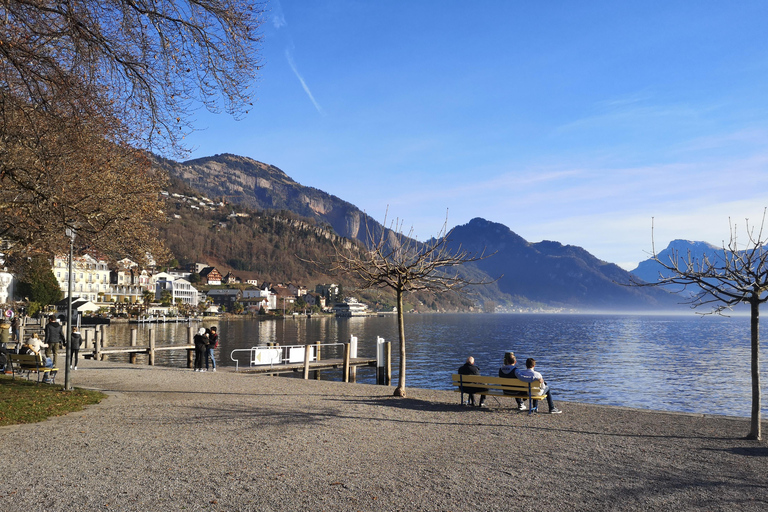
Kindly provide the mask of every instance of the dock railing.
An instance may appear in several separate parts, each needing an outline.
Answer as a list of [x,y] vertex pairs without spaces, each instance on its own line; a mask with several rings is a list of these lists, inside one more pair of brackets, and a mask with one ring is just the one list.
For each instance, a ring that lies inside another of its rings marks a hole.
[[346,343],[318,343],[303,345],[285,345],[271,344],[253,347],[246,349],[235,349],[231,351],[230,358],[236,365],[236,372],[240,369],[239,365],[241,361],[247,360],[249,367],[260,366],[267,366],[271,367],[309,362],[315,362],[325,359],[343,358]]

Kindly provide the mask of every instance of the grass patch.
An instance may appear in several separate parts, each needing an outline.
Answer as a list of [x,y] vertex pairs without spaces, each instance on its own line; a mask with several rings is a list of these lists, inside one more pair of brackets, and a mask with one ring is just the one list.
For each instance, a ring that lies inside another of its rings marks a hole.
[[40,384],[36,382],[17,379],[13,380],[6,376],[0,376],[0,426],[40,422],[52,416],[57,416],[84,409],[86,406],[98,403],[107,396],[101,392],[76,388],[70,391],[64,391],[62,386],[58,385]]

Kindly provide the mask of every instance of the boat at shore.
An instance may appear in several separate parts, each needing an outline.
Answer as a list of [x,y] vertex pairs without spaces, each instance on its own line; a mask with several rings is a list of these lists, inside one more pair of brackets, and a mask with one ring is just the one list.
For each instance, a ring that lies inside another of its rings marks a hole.
[[368,311],[368,306],[352,298],[348,298],[343,302],[334,304],[333,311],[336,317],[354,317],[369,316],[373,314]]
[[154,323],[189,323],[202,321],[201,317],[166,316],[166,315],[150,315],[134,319],[130,319],[129,323],[135,324]]

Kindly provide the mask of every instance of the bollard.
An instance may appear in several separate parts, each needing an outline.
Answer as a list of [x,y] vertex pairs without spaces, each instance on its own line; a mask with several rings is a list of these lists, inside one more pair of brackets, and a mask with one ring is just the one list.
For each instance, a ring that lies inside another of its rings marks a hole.
[[381,385],[390,385],[391,381],[391,342],[386,342],[382,337],[377,337],[377,383]]
[[[349,354],[350,359],[354,359],[358,357],[357,356],[358,338],[355,336],[350,336],[350,356]],[[356,373],[357,367],[353,365],[350,369],[350,381],[354,383],[356,380]]]

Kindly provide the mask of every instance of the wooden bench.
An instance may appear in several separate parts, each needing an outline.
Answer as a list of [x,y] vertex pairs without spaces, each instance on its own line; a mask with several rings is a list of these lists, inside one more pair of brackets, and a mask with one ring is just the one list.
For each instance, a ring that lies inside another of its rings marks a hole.
[[538,401],[546,398],[546,385],[542,385],[538,380],[530,383],[524,382],[516,378],[490,377],[474,375],[470,375],[452,374],[452,384],[456,387],[455,391],[461,393],[461,402],[464,403],[464,393],[469,393],[463,388],[476,388],[484,390],[472,393],[487,396],[517,398],[524,399],[529,401],[529,414],[538,411]]
[[55,384],[55,378],[59,368],[44,366],[43,355],[22,354],[10,353],[9,355],[14,379],[17,374],[22,375],[26,372],[27,380],[29,380],[32,372],[37,373],[37,378],[39,384],[42,376],[44,381],[49,379],[51,384]]

